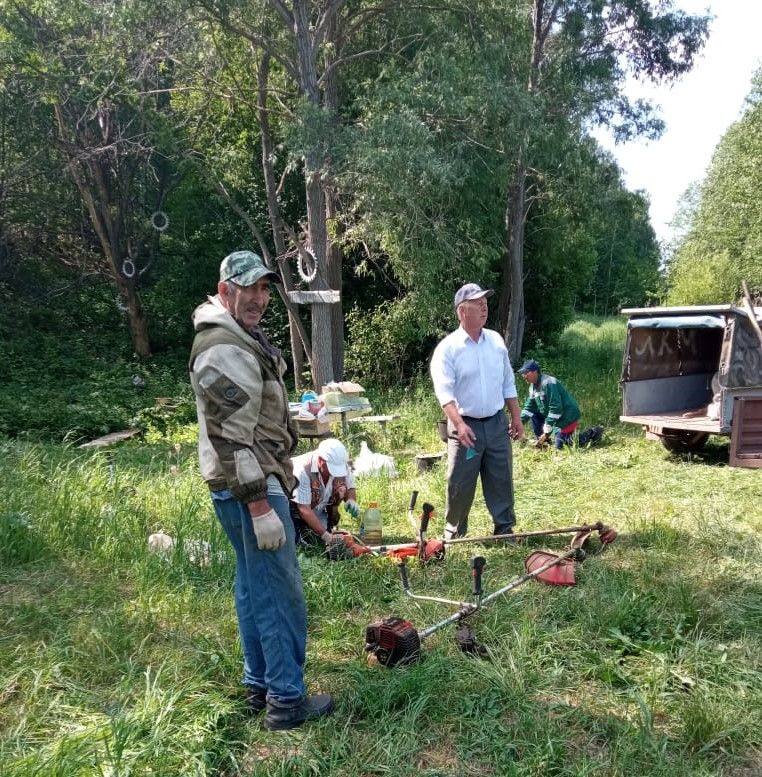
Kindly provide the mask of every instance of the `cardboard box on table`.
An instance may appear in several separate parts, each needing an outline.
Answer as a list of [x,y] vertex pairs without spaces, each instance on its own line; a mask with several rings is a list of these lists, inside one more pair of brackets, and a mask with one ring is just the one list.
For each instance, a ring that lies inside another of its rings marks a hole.
[[371,408],[369,400],[362,395],[364,388],[359,384],[349,381],[328,383],[322,387],[320,396],[329,412],[349,413],[355,411],[359,414],[370,412]]

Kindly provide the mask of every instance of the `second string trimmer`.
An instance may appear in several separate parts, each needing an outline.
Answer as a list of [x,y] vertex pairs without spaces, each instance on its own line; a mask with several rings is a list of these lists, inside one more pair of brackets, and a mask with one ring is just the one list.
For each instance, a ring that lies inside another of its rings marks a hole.
[[[551,585],[574,585],[574,563],[584,560],[585,554],[581,547],[591,532],[586,530],[577,533],[569,550],[559,555],[544,551],[535,551],[525,561],[526,572],[516,577],[504,586],[484,598],[482,590],[482,574],[486,564],[483,556],[472,557],[470,564],[473,582],[471,603],[413,593],[410,587],[405,560],[399,566],[403,589],[408,596],[417,600],[449,604],[458,608],[455,613],[427,628],[417,630],[409,620],[395,616],[384,618],[371,624],[366,628],[365,649],[378,663],[387,666],[417,662],[421,657],[421,642],[432,634],[450,624],[461,623],[493,600],[533,579],[537,579]],[[483,655],[483,649],[479,646],[470,630],[461,628],[456,636],[461,649]],[[611,531],[609,543],[616,537],[616,532]]]

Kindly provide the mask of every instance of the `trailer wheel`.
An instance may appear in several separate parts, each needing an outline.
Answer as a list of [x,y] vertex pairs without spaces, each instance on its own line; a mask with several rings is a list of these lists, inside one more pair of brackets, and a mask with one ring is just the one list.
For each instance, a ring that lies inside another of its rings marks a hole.
[[673,453],[687,453],[700,451],[704,446],[709,437],[709,433],[697,431],[672,429],[664,429],[661,435],[661,441],[664,447],[669,451]]

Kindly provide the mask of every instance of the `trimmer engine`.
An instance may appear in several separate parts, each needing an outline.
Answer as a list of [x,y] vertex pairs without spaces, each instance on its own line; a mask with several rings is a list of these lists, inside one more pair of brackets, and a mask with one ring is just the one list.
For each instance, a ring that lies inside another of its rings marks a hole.
[[366,651],[373,654],[380,664],[390,666],[417,662],[421,655],[421,644],[419,634],[410,621],[397,617],[389,617],[370,624],[366,629]]

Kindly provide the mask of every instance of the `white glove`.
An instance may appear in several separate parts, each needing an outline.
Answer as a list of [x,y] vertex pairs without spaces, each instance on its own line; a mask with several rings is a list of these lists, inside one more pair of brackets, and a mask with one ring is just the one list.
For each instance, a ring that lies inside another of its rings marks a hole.
[[332,541],[333,535],[332,533],[328,531],[324,531],[321,535],[321,540],[327,545]]
[[549,424],[544,424],[543,426],[543,430],[542,430],[544,434],[550,434],[552,430],[552,428]]
[[260,550],[271,551],[277,550],[285,544],[286,540],[285,531],[282,523],[276,512],[271,509],[262,515],[251,518],[254,533]]
[[359,506],[356,501],[352,499],[347,499],[344,504],[345,509],[354,519],[358,518],[360,514],[360,510]]

